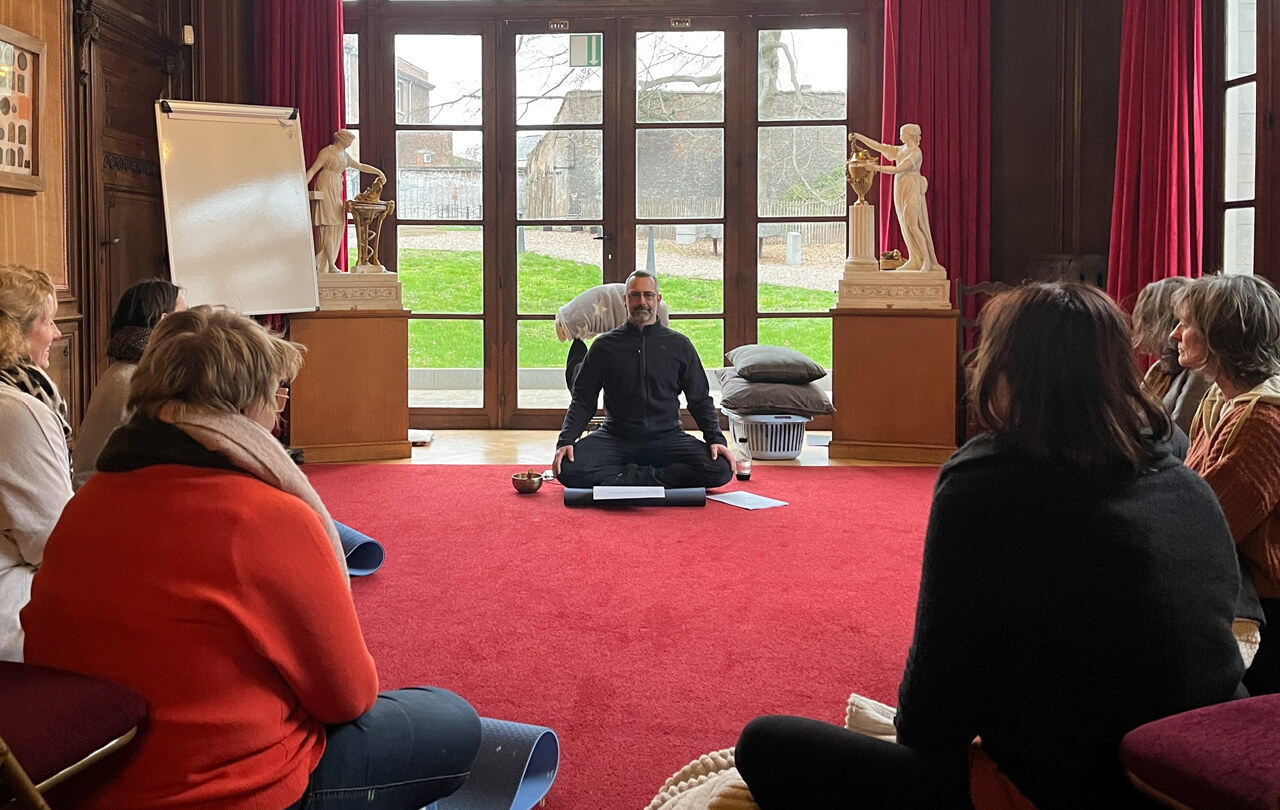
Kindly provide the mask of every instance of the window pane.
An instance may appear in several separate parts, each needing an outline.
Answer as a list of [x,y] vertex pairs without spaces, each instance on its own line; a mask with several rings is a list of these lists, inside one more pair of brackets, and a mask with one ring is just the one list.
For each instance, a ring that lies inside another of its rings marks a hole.
[[347,126],[359,125],[359,71],[358,66],[359,44],[359,34],[343,34],[344,101],[344,121]]
[[564,34],[517,35],[516,42],[516,121],[518,125],[579,124],[598,124],[602,122],[602,70],[601,66],[579,65],[578,37],[597,36],[602,46],[602,35]]
[[659,277],[661,293],[668,306],[682,313],[720,313],[723,308],[723,224],[682,224],[644,225],[637,226],[636,269],[649,269]]
[[599,228],[574,226],[543,226],[517,228],[517,288],[518,310],[521,314],[552,314],[580,293],[603,283],[602,256],[603,241],[595,239]]
[[478,408],[483,406],[483,320],[422,320],[410,319],[409,324],[409,403],[411,407],[443,407]]
[[1228,80],[1255,73],[1256,69],[1257,27],[1257,0],[1227,0],[1226,9],[1227,16],[1226,29],[1226,76]]
[[[360,170],[348,168],[344,170],[346,198],[351,199],[361,191],[362,178]],[[353,160],[360,161],[360,134],[358,130],[350,129],[354,139],[347,151]],[[370,177],[370,183],[375,176]]]
[[[678,319],[672,318],[669,324],[670,328],[688,337],[694,345],[705,369],[715,369],[724,367],[723,321],[719,319]],[[674,300],[668,304],[674,309],[677,305]],[[681,398],[682,408],[686,405],[682,394]]]
[[724,190],[724,131],[717,129],[651,129],[636,131],[636,162],[637,216],[641,218],[720,218],[723,214]]
[[[770,318],[759,320],[757,330],[759,344],[783,346],[799,351],[827,369],[832,367],[831,318]],[[822,389],[830,393],[830,375],[816,382]]]
[[603,168],[602,151],[603,139],[601,130],[556,130],[552,131],[521,131],[517,138],[517,214],[522,219],[600,219],[603,212]]
[[724,120],[724,33],[717,31],[683,32],[641,32],[636,35],[637,122],[642,123],[674,122],[678,121],[719,122]]
[[847,225],[843,222],[759,223],[757,244],[759,312],[825,312],[836,305],[838,285],[844,270]]
[[517,323],[518,385],[517,406],[521,408],[553,408],[559,410],[567,409],[571,399],[565,377],[565,367],[569,343],[562,343],[558,340],[553,321],[542,320],[534,321],[525,320]]
[[763,30],[759,32],[758,70],[758,107],[760,120],[829,119],[846,119],[847,85],[847,33],[845,29],[800,29],[796,30]]
[[1253,274],[1254,234],[1254,216],[1255,212],[1253,208],[1242,208],[1225,210],[1223,272],[1231,274]]
[[1249,83],[1226,90],[1224,120],[1225,127],[1224,196],[1225,201],[1249,200],[1255,198],[1255,172],[1256,158],[1255,137],[1256,83]]
[[398,227],[398,270],[403,289],[403,302],[405,307],[415,312],[428,313],[478,314],[483,312],[483,234],[480,226],[424,226],[411,225]]
[[475,131],[401,131],[397,133],[397,205],[396,216],[400,219],[478,220],[483,218],[483,198],[482,133]]
[[395,39],[396,89],[396,123],[403,124],[478,125],[482,123],[481,37],[477,35],[397,35]]
[[845,126],[806,126],[760,128],[758,136],[758,173],[759,213],[761,217],[841,215],[845,208],[846,193],[845,158]]

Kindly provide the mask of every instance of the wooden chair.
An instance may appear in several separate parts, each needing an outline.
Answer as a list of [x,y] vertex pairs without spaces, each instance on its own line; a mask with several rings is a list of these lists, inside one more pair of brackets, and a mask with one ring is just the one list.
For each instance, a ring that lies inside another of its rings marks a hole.
[[55,786],[126,746],[134,737],[147,712],[144,698],[130,690],[97,678],[48,667],[12,662],[0,662],[0,760],[0,808],[18,808],[22,810],[50,810],[43,795]]

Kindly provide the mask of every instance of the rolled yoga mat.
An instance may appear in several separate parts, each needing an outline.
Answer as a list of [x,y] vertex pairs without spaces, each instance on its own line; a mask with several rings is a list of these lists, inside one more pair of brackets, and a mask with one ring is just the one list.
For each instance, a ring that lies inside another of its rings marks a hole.
[[569,506],[688,506],[703,507],[706,502],[706,490],[702,488],[673,488],[665,490],[665,498],[636,498],[612,499],[596,501],[593,496],[593,488],[573,488],[565,487],[564,492],[564,505]]
[[481,744],[468,778],[459,790],[431,805],[427,810],[530,810],[547,794],[557,773],[559,760],[559,744],[555,733],[549,728],[481,717]]
[[334,521],[347,563],[349,574],[353,576],[366,576],[375,572],[382,566],[385,559],[385,550],[381,543],[339,522]]

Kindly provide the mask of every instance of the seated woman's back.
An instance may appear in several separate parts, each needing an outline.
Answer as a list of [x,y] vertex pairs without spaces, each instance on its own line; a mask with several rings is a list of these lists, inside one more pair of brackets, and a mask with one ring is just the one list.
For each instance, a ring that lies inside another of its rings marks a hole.
[[[899,691],[897,746],[789,720],[757,719],[742,732],[735,761],[763,810],[793,807],[802,791],[808,806],[856,806],[862,808],[960,808],[969,807],[969,748],[975,736],[1003,774],[1040,810],[1133,806],[1139,799],[1123,777],[1118,746],[1124,734],[1147,721],[1239,696],[1243,664],[1231,630],[1241,583],[1227,524],[1209,488],[1169,453],[1172,426],[1162,404],[1141,388],[1124,315],[1100,290],[1077,284],[1030,284],[993,298],[981,311],[981,339],[968,387],[975,418],[988,431],[962,447],[939,472],[927,530],[913,641]],[[798,768],[801,759],[822,760],[820,774]],[[819,796],[806,782],[830,784]]]
[[1235,557],[1213,494],[1206,485],[1168,453],[1153,453],[1141,475],[1122,470],[1086,472],[1074,465],[1024,453],[1013,443],[987,434],[967,444],[941,471],[929,530],[913,650],[900,688],[899,739],[905,744],[961,760],[974,735],[1000,767],[1040,808],[1104,806],[1130,793],[1115,755],[1122,735],[1144,722],[1233,697],[1243,669],[1231,631],[1238,580]]
[[303,794],[326,748],[326,725],[350,722],[374,706],[378,676],[360,629],[332,523],[316,495],[268,429],[279,410],[278,386],[293,377],[302,361],[299,349],[244,317],[203,307],[169,318],[158,328],[135,373],[128,404],[135,416],[112,434],[98,460],[98,471],[69,502],[52,534],[23,619],[29,661],[92,674],[132,688],[146,698],[151,716],[135,750],[116,778],[82,806],[101,808],[198,807],[208,810],[289,806]]

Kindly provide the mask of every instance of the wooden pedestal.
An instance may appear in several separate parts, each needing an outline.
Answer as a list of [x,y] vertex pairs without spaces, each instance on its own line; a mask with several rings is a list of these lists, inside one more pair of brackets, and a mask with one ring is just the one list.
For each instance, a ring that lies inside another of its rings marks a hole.
[[957,310],[843,309],[833,309],[833,402],[835,410],[829,457],[941,464],[955,451],[956,420]]
[[408,435],[407,310],[354,310],[305,313],[290,315],[290,339],[308,347],[302,368],[290,389],[290,446],[303,449],[307,462],[328,462],[404,458],[412,456]]

